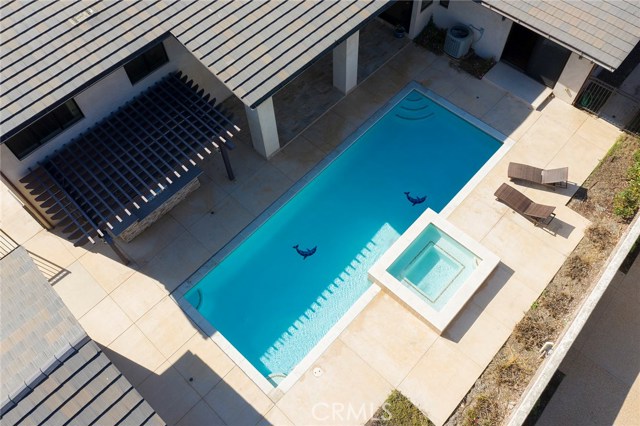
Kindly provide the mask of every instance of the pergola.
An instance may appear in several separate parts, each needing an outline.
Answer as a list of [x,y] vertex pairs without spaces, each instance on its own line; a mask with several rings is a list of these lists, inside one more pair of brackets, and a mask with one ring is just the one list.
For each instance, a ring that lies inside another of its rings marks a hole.
[[112,245],[112,237],[118,236],[137,221],[141,221],[203,172],[197,165],[209,155],[220,151],[230,180],[234,179],[227,151],[234,148],[230,138],[240,130],[210,97],[187,77],[179,72],[170,74],[137,96],[44,160],[21,181],[46,213],[77,246],[101,238]]

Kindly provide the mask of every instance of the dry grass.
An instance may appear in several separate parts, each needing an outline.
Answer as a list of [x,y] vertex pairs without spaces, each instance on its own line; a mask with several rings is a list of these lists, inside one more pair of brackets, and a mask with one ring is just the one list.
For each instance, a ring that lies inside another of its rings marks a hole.
[[559,319],[565,317],[572,309],[574,305],[575,296],[564,291],[556,289],[545,294],[541,301],[541,306],[547,310],[554,319]]
[[525,350],[535,350],[541,347],[547,341],[553,338],[557,327],[552,322],[548,320],[548,316],[544,310],[540,309],[535,309],[523,318],[516,326],[513,334],[516,341],[522,345]]
[[476,399],[471,407],[467,410],[464,425],[469,426],[493,426],[498,424],[501,417],[500,414],[500,407],[497,401],[498,399],[495,394],[488,395],[486,394],[481,394]]
[[592,266],[591,262],[584,255],[578,254],[573,254],[565,261],[564,275],[571,279],[573,281],[579,282],[588,277],[591,270]]
[[367,422],[365,426],[433,426],[432,422],[402,394],[397,390],[393,390],[381,408],[377,410],[372,419]]

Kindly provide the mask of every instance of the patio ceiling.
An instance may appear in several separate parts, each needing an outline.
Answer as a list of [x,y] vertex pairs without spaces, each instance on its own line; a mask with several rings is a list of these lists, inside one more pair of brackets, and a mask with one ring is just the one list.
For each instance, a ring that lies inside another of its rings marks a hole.
[[62,149],[46,159],[21,180],[43,210],[77,246],[100,237],[110,241],[109,233],[117,236],[129,226],[147,215],[201,173],[197,165],[208,155],[220,150],[227,166],[228,160],[225,150],[233,148],[229,139],[239,130],[207,94],[181,73],[171,73],[69,143]]

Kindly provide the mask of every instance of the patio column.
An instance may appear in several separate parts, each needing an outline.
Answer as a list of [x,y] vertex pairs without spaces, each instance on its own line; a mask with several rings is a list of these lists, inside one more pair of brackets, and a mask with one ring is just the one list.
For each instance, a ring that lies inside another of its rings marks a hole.
[[250,129],[253,146],[255,150],[267,159],[275,153],[280,148],[272,96],[253,109],[245,105],[245,109]]
[[346,95],[348,93],[357,86],[358,57],[359,37],[359,31],[353,34],[340,44],[333,49],[333,85]]

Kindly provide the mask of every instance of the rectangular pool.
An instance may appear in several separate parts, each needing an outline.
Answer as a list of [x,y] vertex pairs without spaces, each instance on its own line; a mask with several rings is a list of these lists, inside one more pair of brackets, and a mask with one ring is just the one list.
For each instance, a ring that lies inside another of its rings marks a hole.
[[358,130],[346,143],[348,147],[322,170],[311,171],[315,176],[185,294],[185,299],[265,377],[275,385],[294,368],[370,286],[367,275],[368,269],[428,207],[440,212],[500,147],[502,143],[430,98],[427,91],[414,83],[405,89]]

